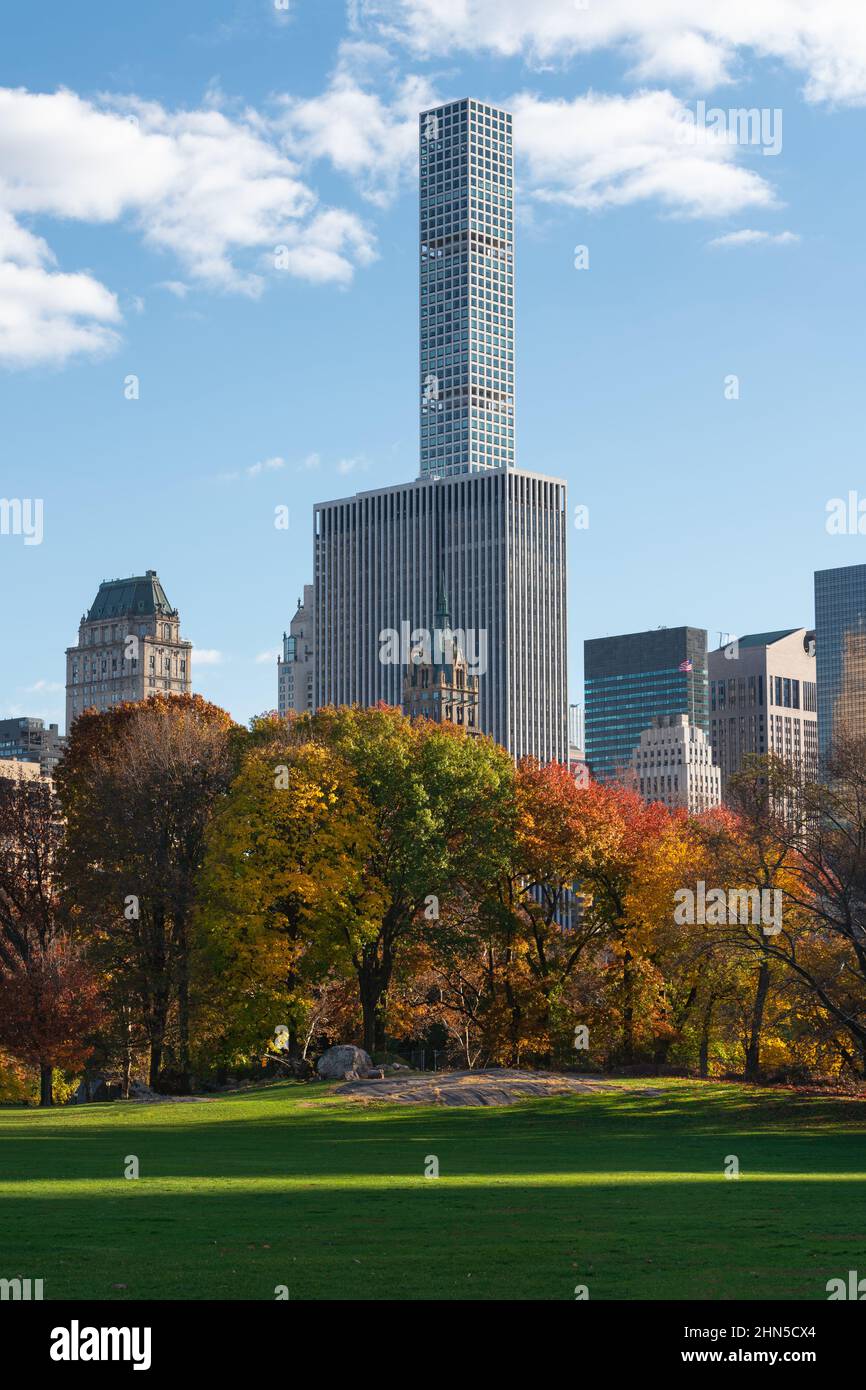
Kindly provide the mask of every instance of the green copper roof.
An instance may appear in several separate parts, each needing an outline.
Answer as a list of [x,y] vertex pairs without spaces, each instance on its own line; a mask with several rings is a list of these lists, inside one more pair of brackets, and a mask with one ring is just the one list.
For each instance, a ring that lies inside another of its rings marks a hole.
[[786,629],[773,632],[768,632],[748,635],[738,638],[738,647],[757,647],[770,645],[792,635],[801,629]]
[[87,621],[101,621],[109,618],[156,615],[175,616],[175,611],[169,603],[155,571],[147,571],[145,575],[102,582],[93,604],[87,615]]

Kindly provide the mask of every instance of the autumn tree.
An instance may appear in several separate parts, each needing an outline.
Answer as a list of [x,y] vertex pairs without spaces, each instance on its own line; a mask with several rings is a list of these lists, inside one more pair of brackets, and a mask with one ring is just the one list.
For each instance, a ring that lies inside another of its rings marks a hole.
[[92,974],[71,939],[70,922],[59,890],[58,869],[63,838],[63,824],[58,800],[47,784],[0,779],[0,1043],[11,1056],[39,1068],[41,1106],[52,1105],[52,1068],[77,1064],[89,1054],[88,1034],[96,1024],[99,1012]]
[[63,866],[65,884],[82,930],[90,932],[107,972],[123,979],[126,1000],[133,999],[148,1040],[150,1084],[158,1087],[165,1063],[169,1023],[176,1020],[176,1063],[182,1078],[188,1075],[190,1051],[190,934],[208,823],[227,791],[235,761],[236,729],[227,713],[197,696],[159,696],[140,703],[123,703],[102,713],[87,711],[75,721],[56,781],[68,825]]
[[384,1044],[387,994],[399,955],[413,939],[438,938],[442,905],[461,883],[478,883],[494,873],[508,830],[507,808],[513,791],[514,769],[506,753],[488,738],[472,738],[459,728],[422,719],[411,721],[394,708],[379,706],[372,709],[330,707],[297,719],[290,730],[295,741],[327,747],[348,766],[372,818],[373,840],[361,863],[363,877],[382,891],[382,905],[372,930],[350,948],[363,1014],[364,1047],[369,1051],[380,1050]]

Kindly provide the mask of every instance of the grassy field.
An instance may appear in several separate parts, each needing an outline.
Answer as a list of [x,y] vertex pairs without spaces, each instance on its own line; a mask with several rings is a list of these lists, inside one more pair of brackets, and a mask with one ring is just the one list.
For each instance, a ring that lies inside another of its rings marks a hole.
[[[46,1299],[273,1299],[276,1285],[287,1285],[291,1299],[573,1299],[576,1284],[587,1284],[592,1299],[826,1299],[826,1279],[866,1268],[866,1101],[808,1098],[737,1086],[664,1080],[621,1084],[614,1093],[529,1101],[509,1108],[459,1109],[366,1106],[336,1099],[325,1087],[280,1085],[200,1103],[94,1105],[51,1112],[0,1110],[0,1277],[44,1278]],[[724,1178],[726,1156],[739,1157],[741,1178]],[[129,1154],[140,1160],[138,1180],[122,1176]],[[439,1160],[439,1180],[423,1177],[428,1154]]]

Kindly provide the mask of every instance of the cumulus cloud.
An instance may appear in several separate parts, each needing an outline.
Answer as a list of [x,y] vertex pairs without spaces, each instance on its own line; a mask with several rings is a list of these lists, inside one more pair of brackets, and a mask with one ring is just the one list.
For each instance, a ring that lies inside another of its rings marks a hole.
[[528,173],[527,191],[538,200],[591,210],[652,200],[672,211],[692,216],[729,215],[750,207],[770,208],[776,201],[771,185],[755,172],[737,163],[738,147],[721,138],[708,138],[698,143],[684,142],[686,108],[667,90],[621,96],[590,94],[569,100],[545,100],[526,92],[505,103],[514,114],[516,135]]
[[223,655],[219,650],[211,649],[197,648],[193,643],[193,659],[196,665],[201,666],[214,666],[222,664],[223,660]]
[[404,179],[415,179],[417,164],[418,112],[436,101],[435,89],[427,78],[416,75],[397,76],[390,53],[380,45],[351,40],[341,45],[336,67],[323,94],[302,100],[285,96],[281,98],[283,131],[289,148],[309,159],[326,159],[342,173],[355,179],[363,196],[380,207],[391,200]]
[[446,55],[460,49],[506,57],[522,56],[535,64],[549,64],[604,48],[622,48],[637,77],[715,85],[735,79],[747,55],[779,61],[802,76],[808,101],[866,104],[866,11],[859,0],[733,0],[718,5],[688,0],[603,0],[585,0],[443,0],[358,0],[353,9],[358,23],[371,22],[382,36],[401,40],[420,56]]
[[275,247],[285,245],[288,254],[280,268],[313,283],[348,282],[357,266],[369,263],[374,254],[371,234],[359,218],[345,209],[322,207],[291,154],[289,132],[252,110],[233,117],[213,108],[175,112],[134,97],[105,97],[95,104],[64,89],[48,95],[0,88],[0,361],[22,364],[63,361],[74,354],[108,351],[116,345],[120,315],[115,295],[89,272],[65,273],[58,269],[48,244],[26,225],[34,217],[105,223],[124,221],[136,228],[147,244],[176,258],[185,277],[164,282],[173,294],[189,281],[212,289],[258,296],[275,266]]
[[734,232],[722,235],[713,239],[706,244],[710,247],[717,248],[734,248],[744,246],[760,244],[777,246],[797,243],[800,239],[799,235],[787,230],[777,234],[751,229],[743,229]]

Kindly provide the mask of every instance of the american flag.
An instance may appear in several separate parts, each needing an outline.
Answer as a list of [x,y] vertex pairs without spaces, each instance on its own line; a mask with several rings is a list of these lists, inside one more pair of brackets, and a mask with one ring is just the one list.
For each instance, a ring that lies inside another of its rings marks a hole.
[[686,659],[680,663],[678,669],[681,672],[689,673],[693,671],[693,665],[691,659]]

